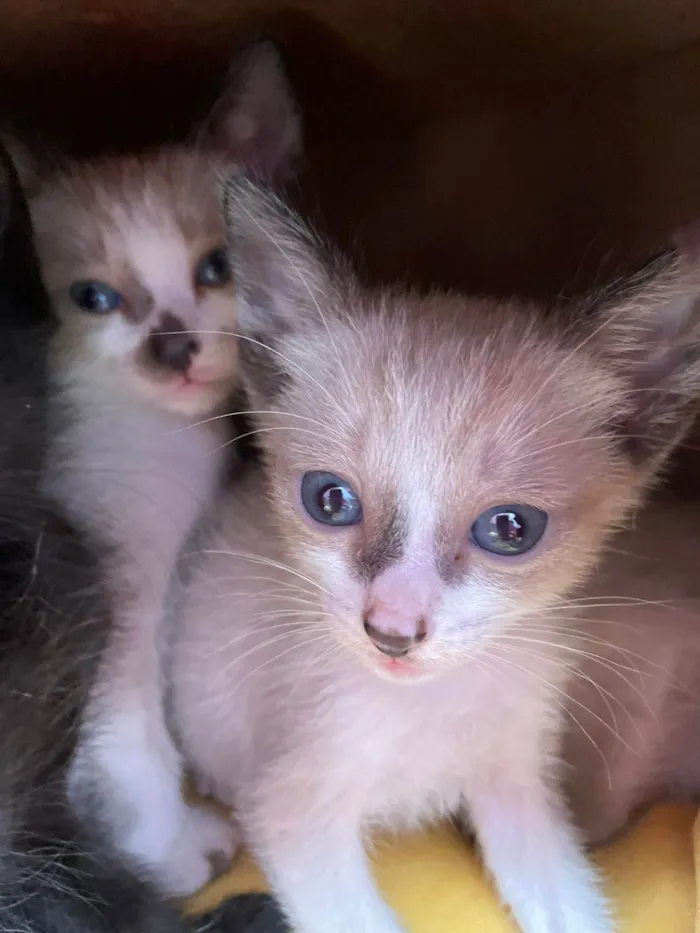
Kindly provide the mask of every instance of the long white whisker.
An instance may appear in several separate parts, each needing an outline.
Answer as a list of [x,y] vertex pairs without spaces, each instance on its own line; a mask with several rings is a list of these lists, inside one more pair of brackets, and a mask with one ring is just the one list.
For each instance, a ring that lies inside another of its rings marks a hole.
[[[564,689],[553,684],[529,668],[517,664],[510,659],[503,658],[498,659],[508,664],[515,669],[535,679],[551,689],[555,689],[560,695],[565,697],[568,702],[572,702],[600,722],[601,725],[608,730],[630,751],[634,754],[634,749],[600,716],[580,701],[568,694]],[[490,650],[509,650],[504,646],[490,645]],[[516,649],[511,649],[512,653],[517,653]]]
[[326,430],[329,426],[316,419],[296,413],[279,410],[257,410],[247,409],[239,411],[228,411],[224,413],[205,418],[169,432],[171,434],[177,434],[202,426],[232,417],[239,416],[264,415],[277,415],[294,418],[308,422]]
[[245,682],[251,677],[256,676],[262,670],[269,665],[278,661],[293,651],[302,648],[307,648],[313,644],[329,641],[335,644],[331,636],[328,634],[319,636],[294,644],[289,648],[264,662],[256,668],[250,671],[238,682],[238,686],[242,687]]
[[[603,752],[600,746],[595,740],[591,734],[583,725],[570,708],[555,694],[563,692],[558,688],[542,678],[543,683],[549,688],[548,695],[551,701],[557,705],[565,715],[569,717],[585,736],[600,756],[604,766],[608,783],[608,786],[612,787],[612,776],[608,761]],[[489,659],[496,665],[503,663],[513,666],[511,662],[507,659],[499,658],[491,658],[487,651],[486,654],[478,656],[482,663],[486,663]],[[498,676],[498,667],[496,666],[494,673]],[[527,669],[522,668],[519,670],[527,672]]]
[[[587,681],[599,692],[611,715],[613,722],[614,732],[618,732],[617,719],[606,696],[615,700],[628,715],[633,726],[641,738],[643,737],[636,719],[629,711],[621,700],[601,685],[577,666],[573,667],[567,663],[566,667],[572,675]],[[606,669],[618,675],[636,695],[640,698],[654,721],[658,718],[641,689],[632,683],[617,667],[613,662],[609,662],[600,656],[578,651],[574,648],[570,648],[572,652],[601,665]],[[536,651],[532,652],[522,648],[510,646],[510,650],[540,660],[546,660],[546,656]],[[566,646],[539,640],[523,639],[526,643],[542,645],[546,647],[566,650]],[[632,672],[642,674],[637,668],[622,668]]]
[[221,549],[203,549],[199,552],[203,554],[235,557],[268,566],[291,574],[310,584],[331,598],[333,594],[316,581],[297,570],[283,563],[274,560],[270,558],[248,552],[237,551]]
[[360,408],[354,395],[353,386],[349,379],[338,350],[333,334],[326,317],[317,298],[294,258],[284,247],[281,243],[277,242],[270,232],[266,229],[254,215],[243,206],[243,210],[251,221],[256,225],[259,230],[279,252],[290,265],[309,296],[323,324],[334,351],[339,370],[343,376],[344,382],[355,408]]
[[280,431],[291,431],[299,434],[304,433],[321,440],[327,440],[317,433],[308,429],[301,428],[291,425],[285,426],[270,426],[250,430],[237,435],[233,438],[226,441],[215,449],[215,453],[246,438],[258,435]]
[[[197,333],[202,335],[206,334],[210,335],[227,336],[249,342],[262,348],[285,361],[286,363],[302,373],[307,379],[323,392],[335,407],[339,407],[339,403],[322,384],[308,373],[297,363],[287,357],[275,348],[257,339],[246,335],[233,332],[205,329],[198,329]],[[182,330],[178,331],[162,332],[163,336],[174,334],[183,334]]]

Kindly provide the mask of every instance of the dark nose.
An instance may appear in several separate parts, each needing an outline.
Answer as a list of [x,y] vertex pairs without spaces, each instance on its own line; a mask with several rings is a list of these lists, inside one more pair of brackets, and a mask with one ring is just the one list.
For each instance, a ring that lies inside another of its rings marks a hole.
[[394,631],[384,631],[375,627],[371,621],[371,613],[367,613],[364,620],[364,627],[367,634],[379,651],[393,658],[403,657],[409,652],[411,648],[425,640],[428,627],[423,619],[417,620],[416,631],[413,635],[403,635]]
[[162,367],[178,372],[186,372],[200,348],[199,342],[193,334],[186,331],[183,322],[174,315],[166,314],[161,321],[159,328],[150,332],[148,339],[148,348],[153,361]]

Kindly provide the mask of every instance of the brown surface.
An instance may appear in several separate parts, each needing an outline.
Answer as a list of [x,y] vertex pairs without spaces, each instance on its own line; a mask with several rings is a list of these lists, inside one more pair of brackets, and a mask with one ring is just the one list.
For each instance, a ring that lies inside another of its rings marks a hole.
[[362,243],[371,271],[386,278],[402,276],[495,291],[555,292],[573,281],[580,285],[664,238],[669,227],[700,212],[700,45],[667,51],[700,35],[700,4],[675,0],[581,0],[553,3],[549,0],[297,0],[293,9],[261,0],[101,0],[19,0],[2,8],[1,105],[50,139],[60,134],[77,150],[139,145],[184,135],[195,116],[211,106],[235,43],[260,24],[284,41],[307,116],[311,173],[332,228],[346,243],[353,237]]
[[351,48],[377,63],[385,76],[398,81],[423,113],[471,108],[512,98],[515,91],[570,73],[589,73],[593,70],[610,70],[700,36],[700,7],[692,0],[571,0],[376,0],[297,0],[293,4],[272,0],[42,0],[17,0],[3,4],[3,67],[17,72],[39,61],[48,68],[101,69],[105,63],[122,62],[137,50],[156,58],[223,48],[243,21],[272,18],[290,8],[312,15],[346,40]]
[[674,226],[700,214],[700,4],[692,0],[295,0],[294,4],[255,0],[6,0],[0,15],[0,108],[38,130],[47,141],[58,135],[79,152],[179,138],[213,103],[234,44],[259,25],[284,41],[307,121],[310,166],[304,190],[317,196],[333,231],[344,244],[360,243],[370,273],[504,293],[552,294],[575,285],[582,287],[660,244]]

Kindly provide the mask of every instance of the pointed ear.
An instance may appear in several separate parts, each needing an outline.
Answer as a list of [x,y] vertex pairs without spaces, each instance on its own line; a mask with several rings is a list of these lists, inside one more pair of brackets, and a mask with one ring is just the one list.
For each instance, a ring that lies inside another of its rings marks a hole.
[[39,159],[29,146],[7,128],[0,126],[0,145],[4,150],[13,167],[13,173],[19,181],[26,196],[31,199],[39,192],[42,186],[42,178],[43,174]]
[[318,324],[322,326],[326,316],[337,303],[334,299],[336,288],[333,269],[337,262],[331,251],[298,216],[275,194],[245,176],[233,176],[225,187],[224,210],[228,234],[229,253],[236,286],[238,310],[238,331],[241,336],[240,351],[242,366],[255,390],[268,398],[277,392],[279,379],[284,377],[285,364],[278,347],[287,338]]
[[583,338],[628,385],[628,410],[617,427],[630,455],[639,466],[657,469],[680,441],[691,424],[700,400],[700,265],[689,253],[674,248],[655,259],[625,281],[610,287],[585,306],[586,333]]
[[216,106],[204,131],[205,143],[225,153],[268,181],[283,182],[292,175],[303,150],[301,116],[279,50],[270,40],[257,43],[234,58],[229,72],[227,88]]
[[4,146],[0,143],[0,324],[12,323],[25,326],[52,321],[50,306],[41,278],[39,264],[34,245],[32,224],[16,166]]

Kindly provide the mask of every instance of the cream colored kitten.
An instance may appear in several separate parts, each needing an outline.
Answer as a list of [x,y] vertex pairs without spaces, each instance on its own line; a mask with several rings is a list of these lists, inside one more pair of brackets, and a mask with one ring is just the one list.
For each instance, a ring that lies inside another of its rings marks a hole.
[[238,284],[242,368],[264,444],[265,468],[228,493],[218,523],[184,594],[171,671],[173,721],[186,759],[221,799],[235,806],[244,831],[295,929],[302,933],[399,933],[401,925],[375,889],[362,843],[372,828],[412,826],[467,807],[495,884],[525,933],[609,933],[615,926],[596,871],[584,853],[558,786],[564,699],[573,675],[568,664],[578,627],[569,604],[574,595],[601,604],[610,582],[591,575],[610,535],[643,500],[648,484],[688,423],[700,385],[700,273],[675,255],[659,261],[635,280],[587,305],[550,313],[450,295],[368,290],[276,199],[245,180],[233,180],[226,191],[231,253]]
[[88,818],[103,820],[120,847],[152,873],[168,894],[186,895],[211,877],[211,853],[232,854],[237,839],[228,823],[182,802],[178,786],[179,760],[163,722],[158,663],[157,630],[172,569],[178,553],[218,485],[229,431],[224,415],[238,381],[235,291],[225,250],[219,191],[223,167],[233,160],[278,179],[288,171],[300,145],[298,116],[273,46],[262,44],[247,54],[218,110],[218,125],[200,139],[198,148],[170,147],[146,155],[69,164],[65,169],[30,179],[31,209],[45,281],[60,323],[51,350],[53,442],[45,488],[113,551],[105,571],[114,601],[115,624],[71,774],[70,789],[74,806]]

